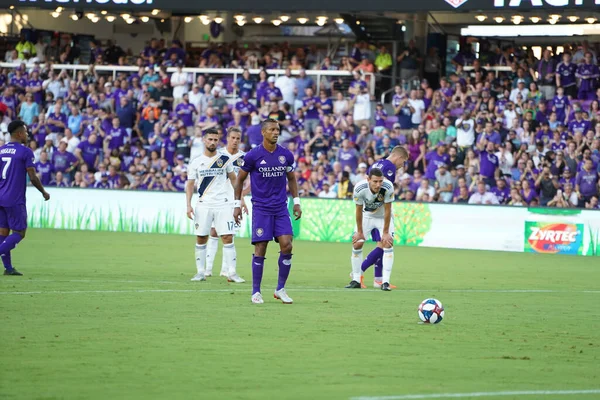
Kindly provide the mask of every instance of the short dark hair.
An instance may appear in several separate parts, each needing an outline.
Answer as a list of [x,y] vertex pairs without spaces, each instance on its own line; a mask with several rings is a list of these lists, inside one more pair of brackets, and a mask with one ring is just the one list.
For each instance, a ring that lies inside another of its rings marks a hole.
[[26,130],[26,124],[24,121],[20,120],[13,120],[15,121],[10,122],[7,128],[9,134],[12,136],[21,128],[25,128]]
[[383,173],[381,169],[376,168],[372,168],[369,172],[368,176],[370,177],[370,178],[374,176],[379,177],[383,177]]
[[228,135],[232,133],[238,133],[242,134],[242,133],[241,129],[235,126],[234,126],[227,128],[227,135]]
[[279,121],[275,120],[271,118],[267,118],[261,122],[261,131],[265,128],[267,124],[269,124],[273,123],[279,125]]
[[218,135],[219,133],[217,129],[215,128],[209,128],[204,131],[204,136],[206,136],[212,134]]

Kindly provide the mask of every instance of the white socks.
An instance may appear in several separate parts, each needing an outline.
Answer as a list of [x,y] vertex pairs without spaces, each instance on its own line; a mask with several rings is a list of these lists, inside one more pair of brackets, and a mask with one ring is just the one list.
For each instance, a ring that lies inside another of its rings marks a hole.
[[226,273],[228,277],[233,275],[237,273],[236,270],[236,251],[234,243],[223,245],[223,257],[222,268],[221,272]]
[[205,271],[206,260],[207,246],[206,244],[202,245],[196,244],[195,249],[195,253],[197,272],[200,273],[204,273]]
[[207,243],[206,262],[206,268],[207,272],[212,272],[215,258],[218,251],[219,238],[215,237],[209,236],[209,239]]
[[360,282],[362,273],[362,269],[361,268],[363,260],[362,251],[362,249],[358,250],[354,249],[352,251],[351,261],[352,269],[352,280],[358,282]]
[[393,248],[385,248],[382,262],[383,268],[382,279],[383,283],[388,283],[389,285],[393,265],[394,259],[394,255]]

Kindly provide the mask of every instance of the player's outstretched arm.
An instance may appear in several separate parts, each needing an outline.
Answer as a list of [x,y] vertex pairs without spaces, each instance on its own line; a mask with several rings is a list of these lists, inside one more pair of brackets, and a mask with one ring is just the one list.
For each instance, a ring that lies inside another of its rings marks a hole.
[[301,218],[302,214],[300,203],[298,186],[297,182],[296,177],[293,171],[287,172],[287,176],[289,189],[294,201],[293,212],[296,221]]
[[[231,181],[234,189],[234,220],[236,224],[240,224],[242,219],[242,200],[241,202],[242,194],[242,190],[245,181],[248,176],[248,172],[241,169],[238,174],[237,178]],[[235,184],[232,183],[235,182]]]
[[195,180],[189,179],[186,183],[186,189],[185,187],[186,197],[186,206],[187,214],[188,218],[193,220],[194,218],[194,211],[192,206],[191,203],[194,191],[195,185]]
[[26,169],[30,180],[32,184],[42,194],[46,202],[50,199],[50,195],[46,191],[41,182],[36,172],[35,167],[30,167]]

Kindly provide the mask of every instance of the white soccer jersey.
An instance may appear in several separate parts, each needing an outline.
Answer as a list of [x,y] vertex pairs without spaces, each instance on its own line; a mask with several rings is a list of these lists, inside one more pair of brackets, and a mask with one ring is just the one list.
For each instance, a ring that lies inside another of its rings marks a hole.
[[384,179],[384,181],[380,189],[377,193],[372,193],[369,187],[368,180],[365,179],[357,183],[354,189],[354,194],[353,194],[355,205],[363,205],[363,211],[367,216],[375,218],[384,218],[384,209],[383,204],[394,202],[394,191],[393,184],[389,181]]
[[[238,151],[237,153],[233,155],[228,152],[226,148],[220,149],[220,153],[229,157],[229,162],[233,167],[233,171],[237,176],[243,164],[243,159],[246,153],[242,151]],[[234,199],[234,194],[233,187],[234,186],[230,185],[230,190],[229,194],[230,196],[230,200],[233,201]]]
[[195,180],[197,191],[199,198],[198,202],[204,206],[209,207],[232,207],[232,199],[229,195],[230,188],[232,191],[232,186],[228,179],[228,174],[234,171],[232,163],[230,163],[227,155],[219,153],[213,157],[208,157],[204,154],[199,156],[192,161],[188,170],[188,180]]

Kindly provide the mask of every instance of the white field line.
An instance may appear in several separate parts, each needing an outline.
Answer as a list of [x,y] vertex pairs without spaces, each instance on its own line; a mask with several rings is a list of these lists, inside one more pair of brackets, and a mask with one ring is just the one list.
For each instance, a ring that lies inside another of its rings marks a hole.
[[539,396],[579,395],[600,394],[600,389],[592,389],[588,390],[565,390],[529,391],[512,391],[490,392],[458,393],[426,394],[413,394],[390,396],[372,396],[354,397],[350,400],[405,400],[428,399],[440,399],[463,398],[491,397],[514,396],[528,396],[532,395]]
[[[216,289],[202,288],[202,283],[190,285],[195,289],[131,289],[113,290],[109,289],[103,290],[43,290],[21,291],[0,291],[0,295],[20,295],[65,294],[103,294],[136,293],[229,293],[233,292],[240,293],[247,293],[250,289],[249,285],[245,286],[238,286],[230,288]],[[472,290],[470,289],[460,290],[413,289],[409,290],[396,289],[401,292],[422,293],[440,293],[444,292],[459,293],[580,293],[578,294],[587,293],[599,294],[600,290],[594,291],[590,290],[578,291],[533,290]],[[325,293],[329,292],[346,293],[376,293],[380,291],[376,290],[351,290],[340,288],[299,287],[298,287],[289,288],[294,292],[321,292]],[[148,281],[140,281],[145,283]]]

